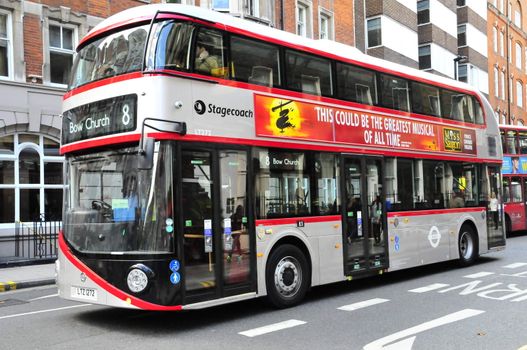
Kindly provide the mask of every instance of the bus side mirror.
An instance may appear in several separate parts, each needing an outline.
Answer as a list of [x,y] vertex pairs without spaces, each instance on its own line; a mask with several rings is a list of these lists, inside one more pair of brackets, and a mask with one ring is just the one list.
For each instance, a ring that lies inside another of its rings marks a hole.
[[146,138],[146,141],[144,142],[143,149],[139,152],[137,156],[138,158],[138,169],[141,170],[148,170],[152,169],[153,165],[153,160],[155,140],[152,138]]

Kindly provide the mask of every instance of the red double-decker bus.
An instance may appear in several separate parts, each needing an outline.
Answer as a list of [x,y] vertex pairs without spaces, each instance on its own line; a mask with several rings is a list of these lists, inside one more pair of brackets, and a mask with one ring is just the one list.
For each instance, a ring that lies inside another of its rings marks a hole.
[[450,260],[469,265],[480,255],[506,246],[501,214],[492,208],[501,208],[501,173],[502,151],[499,129],[485,96],[466,84],[370,57],[351,47],[328,41],[312,40],[197,7],[164,4],[134,8],[108,18],[89,33],[79,45],[69,90],[64,99],[61,150],[67,161],[64,217],[57,268],[59,292],[64,298],[121,307],[161,310],[194,309],[266,295],[279,308],[294,305],[302,300],[309,287]]

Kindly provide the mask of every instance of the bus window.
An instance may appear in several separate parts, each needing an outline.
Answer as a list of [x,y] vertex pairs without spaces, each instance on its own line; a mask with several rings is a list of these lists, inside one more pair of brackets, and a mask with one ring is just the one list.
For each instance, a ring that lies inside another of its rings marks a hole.
[[310,177],[308,171],[307,173],[305,154],[300,152],[261,149],[256,152],[258,166],[256,171],[257,173],[256,193],[257,201],[257,214],[258,218],[270,218],[308,215],[311,211]]
[[511,198],[512,202],[518,203],[523,201],[522,200],[521,179],[522,178],[516,177],[512,177],[514,178],[511,178],[510,186]]
[[317,185],[316,187],[317,193],[314,199],[316,200],[314,209],[315,214],[324,215],[333,215],[337,214],[340,203],[338,189],[339,173],[338,161],[337,155],[325,153],[316,153],[314,159],[314,173]]
[[356,102],[363,104],[372,105],[377,104],[377,100],[376,77],[375,72],[369,70],[354,66],[337,62],[336,66],[337,74],[337,94],[339,98]]
[[276,46],[253,40],[232,36],[230,41],[231,77],[236,80],[271,87],[280,85],[279,62],[279,50]]
[[412,82],[412,111],[416,113],[427,115],[440,116],[440,106],[439,89],[430,85]]
[[157,40],[155,48],[155,69],[165,69],[188,70],[190,69],[190,42],[194,28],[192,25],[185,23],[169,21],[159,23],[154,36]]
[[480,125],[484,124],[484,121],[483,110],[477,98],[473,97],[472,97],[474,108],[475,123]]
[[395,198],[396,200],[396,207],[398,206],[402,210],[409,210],[413,209],[413,193],[414,195],[413,186],[413,167],[412,160],[406,159],[397,159],[397,189]]
[[428,208],[444,208],[444,198],[442,190],[444,168],[444,164],[441,162],[430,160],[423,160],[423,181],[424,203],[420,206],[425,209]]
[[332,96],[332,90],[331,64],[329,60],[305,54],[287,50],[285,58],[286,62],[287,87],[293,90],[316,95]]
[[519,147],[520,154],[527,154],[527,132],[525,131],[520,131],[518,135]]
[[510,194],[511,192],[510,179],[508,178],[504,178],[503,181],[503,202],[505,203],[509,203],[511,202],[511,198]]
[[381,105],[388,108],[410,112],[410,105],[409,92],[408,81],[391,75],[381,74]]
[[478,197],[477,174],[477,167],[473,164],[467,163],[463,165],[463,172],[462,176],[459,180],[461,184],[464,184],[464,195],[465,207],[472,207],[478,205],[478,201],[479,195]]
[[511,154],[517,154],[516,147],[516,132],[514,131],[506,131],[505,133],[504,148],[504,153]]
[[228,77],[228,71],[224,65],[224,46],[222,33],[216,30],[205,28],[201,28],[197,36],[195,47],[196,51],[195,52],[194,69],[197,73],[219,77]]

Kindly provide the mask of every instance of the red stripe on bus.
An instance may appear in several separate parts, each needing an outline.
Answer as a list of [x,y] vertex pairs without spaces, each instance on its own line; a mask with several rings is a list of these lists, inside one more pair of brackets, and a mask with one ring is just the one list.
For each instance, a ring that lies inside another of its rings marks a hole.
[[388,218],[402,217],[417,216],[422,216],[442,214],[462,213],[477,212],[481,212],[487,209],[484,207],[472,207],[468,208],[456,208],[442,209],[420,210],[416,211],[394,212],[388,212]]
[[74,89],[66,93],[63,97],[63,101],[64,101],[73,96],[93,89],[108,85],[119,82],[135,79],[143,77],[143,72],[132,72],[113,77],[95,81]]
[[304,217],[282,218],[272,219],[266,219],[256,220],[256,226],[262,225],[267,226],[278,225],[297,224],[297,222],[302,221],[305,223],[316,223],[336,221],[341,221],[341,215],[332,215],[330,216],[326,216]]
[[[278,148],[286,148],[300,150],[333,152],[347,154],[387,156],[390,157],[412,157],[419,156],[419,158],[428,159],[460,161],[467,161],[475,163],[483,163],[502,164],[502,159],[473,158],[469,157],[453,156],[449,154],[436,154],[429,152],[420,153],[418,152],[408,152],[373,149],[368,149],[351,145],[349,147],[293,143],[279,141],[263,140],[196,135],[188,134],[184,136],[173,133],[156,133],[148,133],[149,136],[159,140],[175,140],[189,142],[205,142],[263,147]],[[79,141],[74,144],[62,146],[60,150],[61,154],[107,145],[113,145],[128,142],[137,142],[140,138],[140,134],[130,134],[132,135],[110,136],[103,139]]]
[[60,250],[69,261],[77,268],[84,273],[93,281],[107,292],[124,301],[130,300],[130,304],[142,309],[148,310],[165,311],[177,311],[182,309],[182,305],[170,306],[164,306],[144,301],[132,295],[126,293],[110,284],[88,267],[75,256],[72,253],[65,241],[62,230],[60,230],[58,237]]

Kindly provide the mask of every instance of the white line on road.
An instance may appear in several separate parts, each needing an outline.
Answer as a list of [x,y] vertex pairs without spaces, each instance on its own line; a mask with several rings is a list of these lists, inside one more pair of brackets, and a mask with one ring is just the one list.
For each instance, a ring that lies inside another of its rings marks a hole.
[[440,326],[458,321],[484,313],[485,311],[470,309],[466,309],[453,313],[447,315],[421,324],[395,333],[379,339],[364,346],[363,350],[372,350],[383,349],[384,345],[392,343],[400,339],[403,339],[428,330]]
[[504,268],[513,269],[525,266],[527,266],[527,263],[515,263],[511,264],[504,266]]
[[27,300],[30,301],[34,301],[44,299],[55,297],[56,297],[60,294],[56,293],[57,294],[48,295],[35,298]]
[[440,289],[444,287],[448,287],[450,285],[448,284],[436,283],[434,284],[433,284],[419,288],[409,290],[409,292],[418,293],[423,293],[435,290]]
[[301,325],[306,324],[306,322],[292,319],[293,320],[289,320],[269,325],[249,330],[237,333],[248,337],[253,337],[273,332]]
[[348,311],[352,311],[371,306],[390,301],[391,300],[379,298],[375,298],[373,299],[372,299],[343,306],[336,308],[339,310]]
[[474,274],[463,276],[466,278],[471,278],[475,279],[491,275],[495,274],[492,272],[479,272]]
[[24,313],[4,316],[0,316],[0,320],[3,319],[25,316],[34,314],[45,313],[49,312],[58,311],[75,308],[81,307],[92,306],[92,304],[79,304],[81,305],[76,305],[52,309],[42,310]]

